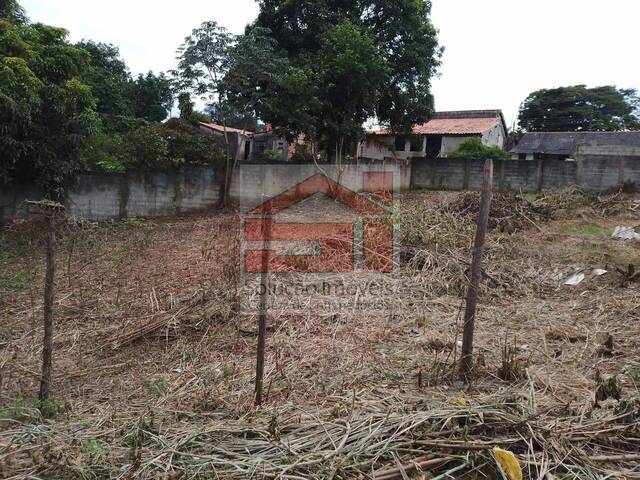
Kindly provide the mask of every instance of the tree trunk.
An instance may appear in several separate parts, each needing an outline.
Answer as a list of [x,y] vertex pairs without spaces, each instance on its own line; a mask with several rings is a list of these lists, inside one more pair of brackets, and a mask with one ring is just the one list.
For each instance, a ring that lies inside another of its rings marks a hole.
[[53,337],[53,313],[54,291],[55,263],[55,222],[54,215],[50,214],[47,219],[48,223],[48,228],[46,240],[46,270],[44,294],[44,328],[42,364],[42,374],[39,395],[39,400],[44,401],[49,400],[52,375]]
[[477,224],[472,263],[470,273],[470,282],[468,290],[464,321],[462,353],[460,365],[460,378],[467,381],[472,370],[473,362],[473,342],[478,290],[481,281],[482,273],[482,259],[484,243],[486,234],[491,202],[493,175],[493,163],[491,159],[487,159],[484,168],[484,178],[480,209]]

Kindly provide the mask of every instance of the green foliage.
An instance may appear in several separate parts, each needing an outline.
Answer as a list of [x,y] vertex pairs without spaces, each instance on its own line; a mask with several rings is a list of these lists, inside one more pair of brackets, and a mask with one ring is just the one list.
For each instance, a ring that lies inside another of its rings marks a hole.
[[133,83],[132,104],[134,117],[157,122],[163,121],[167,116],[167,112],[170,110],[173,99],[170,80],[162,73],[156,76],[153,72],[149,72],[145,75],[140,74]]
[[0,0],[0,19],[5,19],[13,23],[18,24],[23,24],[27,22],[27,16],[25,10],[21,6],[16,0]]
[[178,106],[180,113],[180,119],[190,121],[194,126],[198,126],[199,122],[210,123],[213,121],[208,114],[194,110],[194,104],[191,99],[191,95],[187,92],[183,92],[178,95]]
[[88,64],[83,68],[80,76],[84,83],[91,87],[92,93],[96,100],[96,110],[102,114],[133,116],[133,109],[131,105],[132,87],[130,83],[130,73],[124,61],[120,58],[119,49],[111,44],[98,43],[91,41],[83,41],[76,44],[78,48],[88,53]]
[[634,89],[618,89],[613,86],[608,86],[593,88],[588,88],[584,85],[574,86],[540,90],[530,94],[520,108],[519,121],[521,128],[529,132],[544,131],[610,131],[640,128],[640,99]]
[[192,125],[191,120],[171,119],[164,124],[150,123],[143,124],[123,133],[100,134],[93,137],[91,145],[85,151],[84,161],[86,169],[93,170],[120,173],[128,171],[159,170],[169,170],[185,164],[219,167],[225,159],[224,152],[219,142],[213,137],[201,131]]
[[374,38],[361,27],[348,20],[344,20],[331,28],[322,35],[319,56],[318,78],[320,83],[319,96],[323,121],[316,129],[326,151],[336,150],[336,158],[340,159],[345,140],[353,142],[359,138],[363,132],[362,125],[366,119],[375,115],[375,103],[378,92],[384,88],[388,77],[388,68],[387,61],[378,51],[374,42]]
[[178,70],[172,72],[174,76],[174,88],[179,91],[191,90],[200,95],[207,95],[211,101],[215,101],[220,93],[221,81],[228,67],[228,53],[233,36],[213,21],[203,23],[200,27],[193,30],[191,35],[185,38],[184,42],[178,49]]
[[150,121],[161,121],[166,118],[172,99],[170,80],[162,73],[156,75],[151,71],[144,75],[140,74],[135,80],[131,77],[130,73],[125,63],[120,57],[119,49],[113,45],[88,41],[84,41],[75,45],[89,53],[89,65],[81,71],[81,77],[82,81],[91,86],[92,92],[97,102],[97,111],[102,114],[141,118]]
[[64,409],[64,403],[58,400],[52,399],[41,401],[36,398],[28,398],[19,393],[12,401],[9,406],[0,410],[0,420],[4,418],[8,418],[23,422],[36,422],[40,420],[40,416],[44,418],[52,418],[59,414]]
[[69,43],[65,29],[39,24],[29,24],[23,11],[15,1],[0,2],[0,72],[0,183],[17,182],[37,182],[50,196],[61,197],[68,180],[78,171],[87,167],[117,172],[133,166],[167,165],[167,143],[158,132],[159,125],[151,126],[147,123],[163,120],[172,101],[170,82],[164,75],[147,74],[132,78],[116,47],[87,40],[74,45]]
[[3,80],[0,85],[0,181],[36,181],[52,196],[61,196],[63,189],[63,184],[80,166],[80,154],[89,137],[96,131],[98,120],[95,110],[95,102],[89,87],[78,79],[78,75],[87,62],[86,52],[69,44],[66,39],[68,33],[62,29],[39,24],[29,25],[18,25],[0,19],[0,75]]
[[130,131],[124,138],[123,146],[124,146],[123,156],[126,169],[159,170],[168,168],[172,166],[172,162],[169,156],[169,143],[164,129],[162,125],[153,124]]
[[505,160],[509,158],[508,152],[498,147],[484,145],[480,137],[474,137],[464,141],[455,151],[448,154],[449,157],[456,158],[464,158],[482,160],[490,158],[497,160]]
[[303,133],[310,139],[317,138],[319,118],[322,106],[319,96],[319,81],[318,76],[311,66],[300,67],[292,66],[275,78],[271,88],[269,97],[265,104],[261,113],[262,117],[272,124],[285,128],[290,132],[289,139],[295,138],[298,134]]
[[[208,98],[206,113],[210,118],[206,121],[255,132],[258,128],[258,112],[264,109],[263,104],[272,92],[270,88],[277,74],[286,63],[285,59],[275,53],[275,42],[269,36],[267,30],[259,28],[250,29],[245,35],[233,36],[214,22],[205,22],[188,36],[178,50],[179,58],[178,70],[173,72],[175,79],[174,83],[177,90],[186,90]],[[193,115],[189,110],[186,93],[181,93],[186,111],[181,108],[181,118],[194,119]],[[194,120],[205,121],[197,118],[197,113]]]
[[178,95],[178,106],[180,113],[180,118],[189,120],[194,111],[194,104],[189,93],[187,92],[183,92]]
[[243,107],[239,109],[234,105],[225,104],[221,106],[216,103],[211,103],[206,106],[205,111],[206,115],[210,118],[210,122],[221,125],[225,124],[229,127],[241,129],[256,132],[265,126],[259,124],[258,119],[255,113],[246,113]]
[[[287,55],[291,66],[274,79],[273,90],[269,97],[269,108],[262,112],[264,120],[295,132],[304,131],[310,139],[317,137],[328,147],[335,148],[335,132],[344,126],[346,138],[339,141],[345,144],[353,143],[362,132],[354,127],[363,118],[375,114],[379,121],[397,130],[408,131],[412,124],[425,122],[433,110],[433,99],[430,91],[432,78],[440,64],[441,49],[438,45],[436,30],[430,21],[431,2],[424,0],[367,0],[360,2],[345,2],[341,0],[260,0],[260,13],[255,26],[270,29],[272,37]],[[325,119],[328,111],[334,118]],[[291,99],[286,106],[283,99]]]
[[213,136],[203,132],[189,122],[176,119],[172,119],[166,123],[165,130],[168,140],[169,154],[170,158],[174,159],[174,163],[205,166],[209,166],[219,169],[224,164],[226,157],[225,151],[221,144]]
[[266,161],[278,161],[282,159],[282,154],[280,151],[273,149],[265,149],[263,153],[262,154],[263,159]]
[[253,26],[244,35],[236,36],[228,48],[226,71],[221,83],[221,91],[224,102],[218,102],[218,107],[216,111],[225,124],[230,125],[226,117],[231,116],[236,128],[248,130],[254,129],[257,125],[258,112],[264,112],[271,93],[271,87],[275,78],[289,65],[287,59],[277,53],[275,41],[270,37],[270,30]]
[[296,163],[313,163],[315,159],[312,153],[309,148],[305,145],[297,145],[291,159],[291,162]]
[[188,120],[195,126],[197,126],[200,122],[205,123],[212,123],[212,120],[210,116],[205,113],[197,111],[195,111],[189,116]]

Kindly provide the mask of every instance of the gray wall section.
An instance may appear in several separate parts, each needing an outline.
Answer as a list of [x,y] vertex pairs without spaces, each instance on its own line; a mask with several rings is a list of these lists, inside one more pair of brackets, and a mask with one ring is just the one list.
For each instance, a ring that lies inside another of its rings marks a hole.
[[[98,173],[82,173],[69,188],[67,204],[70,213],[75,216],[98,220],[131,216],[157,216],[206,210],[215,206],[219,199],[221,180],[212,169],[203,167],[183,167],[178,172],[126,174]],[[603,192],[629,181],[640,187],[640,156],[618,156],[595,153],[588,155],[581,155],[577,161],[533,160],[509,160],[495,162],[495,188],[520,190],[529,192],[575,184],[592,191]],[[354,191],[362,191],[362,171],[388,171],[391,166],[395,172],[395,190],[418,188],[441,190],[476,190],[481,189],[483,162],[474,160],[441,158],[432,160],[414,159],[412,163],[398,162],[393,164],[375,163],[343,166],[339,181]],[[320,171],[316,165],[272,164],[244,165],[235,173],[230,196],[243,207],[254,206],[321,171],[338,180],[338,170],[335,165],[323,165]],[[9,223],[11,219],[24,214],[23,201],[42,199],[42,192],[34,186],[0,186],[0,224]]]
[[[640,189],[640,157],[634,156],[583,155],[576,161],[538,160],[510,160],[494,162],[494,182],[497,189],[513,189],[531,192],[570,185],[577,185],[587,190],[601,192],[617,187],[626,182],[633,182]],[[482,180],[483,161],[445,158],[434,160],[413,160],[411,182],[413,188],[452,190],[477,190],[481,188]]]
[[[96,220],[137,216],[156,216],[205,210],[217,206],[220,190],[220,181],[213,169],[201,167],[184,167],[176,172],[134,173],[126,174],[104,173],[81,173],[69,188],[66,202],[69,213],[78,217]],[[21,204],[25,199],[36,200],[42,198],[42,192],[32,187],[16,186],[0,187],[0,223],[8,223],[13,218],[22,214]]]
[[4,186],[0,184],[0,225],[8,223],[17,215],[23,215],[27,212],[24,203],[27,200],[38,200],[42,198],[42,191],[38,188],[34,186],[26,185]]

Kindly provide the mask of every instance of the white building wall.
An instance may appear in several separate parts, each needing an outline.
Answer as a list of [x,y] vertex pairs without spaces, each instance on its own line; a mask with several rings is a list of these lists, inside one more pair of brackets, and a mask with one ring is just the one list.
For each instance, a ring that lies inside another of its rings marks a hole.
[[[383,160],[387,158],[405,159],[424,156],[429,136],[424,136],[422,150],[419,152],[410,152],[410,141],[407,139],[404,151],[395,151],[395,137],[391,135],[368,135],[359,145],[358,153],[359,157],[369,158],[379,160]],[[481,139],[485,145],[504,148],[506,141],[506,132],[501,121],[493,127],[482,134]],[[446,157],[452,152],[458,149],[462,143],[479,135],[457,136],[445,136],[442,136],[442,145],[440,153],[440,157]]]
[[412,152],[410,149],[410,141],[408,138],[405,142],[404,151],[399,151],[395,150],[395,136],[389,135],[369,135],[359,144],[358,151],[359,158],[365,158],[379,160],[384,160],[385,158],[406,159],[416,157],[423,157],[425,153],[426,139],[423,137],[421,150]]
[[482,135],[482,140],[485,145],[491,146],[495,146],[500,148],[504,148],[506,141],[506,133],[502,124],[502,121]]
[[442,146],[440,154],[441,157],[447,157],[449,153],[450,153],[458,149],[462,143],[469,139],[475,136],[444,136],[442,139]]

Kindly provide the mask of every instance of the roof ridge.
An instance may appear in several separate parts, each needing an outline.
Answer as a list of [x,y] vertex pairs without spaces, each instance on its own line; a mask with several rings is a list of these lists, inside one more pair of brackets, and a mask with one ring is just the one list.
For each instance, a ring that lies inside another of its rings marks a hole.
[[453,118],[490,118],[497,117],[502,115],[501,109],[487,109],[483,110],[464,110],[444,111],[434,112],[432,119]]

